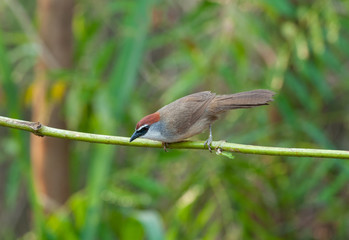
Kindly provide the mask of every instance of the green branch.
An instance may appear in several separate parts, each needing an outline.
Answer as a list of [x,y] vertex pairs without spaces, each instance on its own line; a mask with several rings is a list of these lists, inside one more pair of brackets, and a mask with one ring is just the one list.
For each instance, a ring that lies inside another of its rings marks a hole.
[[[138,139],[130,143],[129,138],[123,137],[105,135],[85,133],[54,128],[45,126],[37,122],[33,122],[25,121],[3,117],[0,116],[0,126],[8,127],[28,131],[39,136],[48,136],[74,140],[96,143],[111,144],[129,146],[144,147],[163,148],[162,143],[160,142],[144,139]],[[249,154],[270,155],[302,157],[312,157],[335,158],[349,159],[349,151],[337,150],[310,149],[296,148],[290,148],[272,147],[238,144],[221,141],[213,141],[211,147],[216,149],[217,153],[228,152],[232,152]],[[186,141],[184,142],[174,143],[168,144],[168,148],[177,149],[206,149],[203,141]]]

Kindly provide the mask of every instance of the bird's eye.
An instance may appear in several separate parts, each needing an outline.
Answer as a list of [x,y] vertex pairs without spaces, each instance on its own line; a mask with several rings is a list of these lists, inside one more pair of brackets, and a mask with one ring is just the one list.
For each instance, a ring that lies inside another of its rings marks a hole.
[[143,126],[137,130],[137,132],[145,134],[149,129],[149,125],[145,125]]

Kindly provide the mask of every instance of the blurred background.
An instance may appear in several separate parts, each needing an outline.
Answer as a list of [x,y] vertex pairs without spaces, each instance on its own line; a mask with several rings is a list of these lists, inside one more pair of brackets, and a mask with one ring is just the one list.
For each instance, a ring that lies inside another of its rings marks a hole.
[[[277,92],[274,102],[270,106],[230,112],[213,126],[213,139],[240,143],[272,146],[337,149],[349,150],[349,1],[332,0],[254,0],[250,1],[228,0],[179,0],[175,1],[145,0],[132,1],[124,0],[77,1],[71,0],[0,0],[0,115],[19,119],[39,121],[50,126],[78,131],[130,137],[139,119],[181,96],[204,90],[224,94],[263,88]],[[218,156],[207,151],[187,150],[171,150],[167,153],[160,149],[124,147],[63,140],[46,137],[41,138],[19,130],[0,128],[0,239],[262,239],[346,239],[349,235],[349,166],[346,160],[278,157],[235,154],[231,156]],[[206,140],[207,132],[193,139]]]

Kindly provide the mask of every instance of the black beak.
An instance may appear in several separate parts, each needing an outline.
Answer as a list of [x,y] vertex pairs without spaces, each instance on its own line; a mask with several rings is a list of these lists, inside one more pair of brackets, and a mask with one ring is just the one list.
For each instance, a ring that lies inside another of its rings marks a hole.
[[137,138],[142,136],[146,134],[147,133],[149,129],[149,125],[145,125],[141,127],[136,130],[133,134],[130,139],[130,143],[131,142]]
[[137,138],[143,135],[144,135],[144,133],[142,134],[141,132],[135,131],[132,136],[131,135],[130,142],[131,142]]

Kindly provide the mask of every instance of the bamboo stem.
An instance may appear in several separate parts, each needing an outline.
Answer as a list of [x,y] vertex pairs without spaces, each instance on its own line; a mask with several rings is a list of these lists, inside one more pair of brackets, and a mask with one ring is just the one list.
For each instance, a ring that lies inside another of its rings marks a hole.
[[[37,122],[24,121],[0,116],[0,126],[8,127],[28,131],[39,136],[48,136],[87,142],[120,145],[127,146],[144,147],[163,148],[162,143],[160,142],[144,139],[137,139],[130,143],[128,137],[124,137],[104,135],[72,131],[54,128],[43,125]],[[212,141],[212,148],[214,148],[218,151],[224,151],[248,154],[271,155],[283,156],[304,157],[338,158],[343,159],[349,159],[349,151],[339,150],[314,149],[296,148],[289,148],[273,147],[249,145],[232,143],[220,141]],[[206,149],[203,141],[187,141],[168,144],[168,148],[177,149]]]

